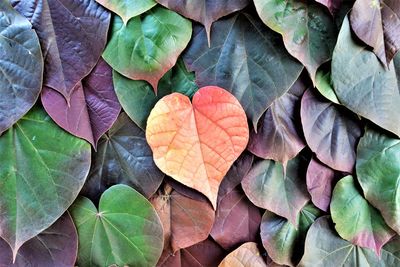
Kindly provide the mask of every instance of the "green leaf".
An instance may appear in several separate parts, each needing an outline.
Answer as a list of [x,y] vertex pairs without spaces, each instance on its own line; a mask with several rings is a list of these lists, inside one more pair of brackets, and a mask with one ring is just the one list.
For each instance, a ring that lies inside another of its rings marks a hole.
[[364,192],[365,198],[380,211],[387,224],[398,233],[400,233],[400,201],[398,193],[400,189],[400,139],[394,138],[370,128],[367,128],[365,134],[360,140],[357,151],[357,159],[356,168],[358,179]]
[[114,70],[113,76],[114,86],[118,99],[124,110],[132,120],[144,130],[146,126],[147,119],[152,109],[159,99],[174,92],[181,93],[190,97],[199,89],[195,82],[195,75],[187,70],[182,60],[178,60],[176,65],[162,77],[159,83],[157,95],[154,92],[150,84],[144,81],[139,81],[128,79]]
[[95,0],[108,9],[119,15],[122,19],[125,25],[127,24],[130,19],[143,13],[147,11],[153,7],[157,4],[154,0]]
[[36,106],[26,115],[0,137],[0,196],[0,221],[1,227],[0,236],[12,247],[14,256],[21,245],[50,226],[63,214],[76,198],[83,185],[89,170],[91,149],[88,143],[65,132],[54,123],[41,108]]
[[330,208],[332,219],[335,224],[335,228],[341,237],[351,242],[356,245],[369,248],[375,251],[379,256],[382,246],[386,243],[395,235],[395,232],[387,226],[379,211],[369,204],[358,191],[355,184],[352,176],[346,176],[337,183],[333,192]]
[[340,103],[344,105],[350,110],[384,128],[400,136],[400,93],[394,65],[392,62],[389,66],[389,70],[385,68],[376,57],[374,53],[370,51],[364,46],[360,46],[352,37],[348,18],[345,18],[338,39],[333,55],[332,64],[332,83]]
[[327,99],[333,102],[333,103],[340,104],[340,103],[336,95],[331,83],[331,75],[330,71],[326,71],[321,69],[317,71],[316,76],[316,83],[315,85],[318,91]]
[[302,209],[298,218],[298,229],[285,219],[271,212],[266,211],[263,216],[260,228],[263,245],[271,259],[278,264],[294,266],[298,263],[303,252],[304,246],[304,242],[308,229],[315,220],[320,215],[320,211],[311,204],[308,204]]
[[29,21],[12,8],[7,1],[1,1],[0,4],[0,99],[0,135],[17,121],[32,108],[38,97],[42,87],[43,65],[43,60],[39,40]]
[[305,170],[302,169],[307,166],[300,155],[288,162],[285,172],[283,164],[269,160],[263,160],[256,163],[242,181],[242,186],[247,196],[255,205],[273,212],[287,219],[297,227],[297,220],[298,214],[310,198],[306,188],[305,177]]
[[199,86],[217,85],[231,92],[240,102],[246,112],[247,116],[252,122],[255,130],[257,130],[257,124],[261,116],[274,100],[285,94],[298,78],[303,68],[296,60],[287,53],[283,46],[280,36],[267,28],[258,18],[246,13],[239,14],[222,19],[214,23],[212,30],[214,34],[209,48],[205,29],[200,26],[194,28],[194,36],[189,46],[185,51],[183,58],[188,68],[196,73],[196,81]]
[[159,218],[155,210],[147,200],[135,190],[125,185],[115,185],[106,190],[101,197],[98,211],[90,200],[84,197],[78,198],[70,208],[70,212],[77,227],[79,239],[79,247],[77,265],[82,266],[110,266],[115,264],[118,266],[155,266],[161,254],[163,246],[163,229]]
[[370,249],[362,248],[354,245],[347,241],[340,238],[332,228],[328,216],[324,216],[315,221],[308,231],[305,243],[305,253],[298,267],[337,267],[368,266],[379,267],[396,266],[400,266],[400,238],[397,236],[390,242],[383,247],[380,258]]
[[326,62],[331,58],[336,40],[336,27],[331,16],[328,11],[321,7],[321,5],[305,1],[291,0],[254,0],[257,11],[264,23],[273,30],[281,34],[283,38],[286,47],[290,54],[297,58],[307,69],[314,83],[316,72],[319,66]]
[[112,29],[111,38],[102,56],[112,68],[128,78],[136,80],[145,80],[151,84],[155,92],[157,91],[158,82],[165,73],[175,65],[178,57],[187,45],[191,37],[192,29],[190,21],[173,12],[161,7],[155,7],[143,15],[133,18],[125,26],[119,17],[115,16],[112,23]]

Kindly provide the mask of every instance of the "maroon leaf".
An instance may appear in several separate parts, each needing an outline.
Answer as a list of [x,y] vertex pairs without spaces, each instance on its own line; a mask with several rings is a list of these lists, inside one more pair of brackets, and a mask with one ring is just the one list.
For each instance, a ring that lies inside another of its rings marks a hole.
[[222,17],[242,9],[248,5],[250,1],[248,0],[183,0],[155,0],[159,3],[163,5],[169,9],[173,10],[186,17],[199,22],[204,25],[206,31],[209,44],[210,44],[210,38],[211,27],[212,23]]
[[70,106],[65,100],[63,96],[57,92],[47,87],[43,88],[41,98],[44,108],[54,121],[61,127],[72,134],[88,140],[95,148],[100,137],[110,128],[117,118],[120,112],[121,108],[114,90],[112,78],[112,68],[101,58],[98,63],[91,73],[83,80],[76,85],[70,99]]
[[160,259],[157,265],[159,267],[213,267],[217,266],[223,259],[227,254],[216,242],[209,238],[188,248],[182,249],[174,254],[163,254]]
[[319,208],[324,211],[328,211],[331,199],[333,188],[335,181],[335,172],[330,168],[319,162],[318,160],[312,159],[308,167],[306,176],[308,193],[310,193],[312,202]]
[[328,101],[316,93],[312,90],[307,90],[303,96],[301,104],[301,117],[305,138],[310,148],[316,155],[319,160],[335,170],[351,173],[354,167],[356,155],[356,145],[361,134],[361,129],[358,120],[355,115],[349,112],[341,106],[336,105]]
[[60,93],[69,101],[76,85],[84,77],[88,75],[95,65],[104,49],[107,39],[107,34],[110,22],[110,13],[94,0],[23,0],[11,0],[12,4],[16,10],[29,19],[37,33],[39,37],[45,62],[44,81],[44,86],[54,89]]
[[291,88],[288,93],[275,100],[266,112],[262,119],[258,127],[257,134],[254,130],[251,132],[248,150],[257,156],[266,159],[270,159],[284,163],[293,158],[306,146],[301,135],[301,125],[297,125],[301,97],[305,90],[306,86],[303,80],[299,79]]
[[176,191],[170,184],[166,184],[159,194],[150,200],[157,212],[163,225],[164,231],[164,253],[169,254],[174,253],[180,249],[188,247],[207,239],[213,225],[215,214],[213,208],[207,198],[199,193],[192,190],[190,188],[179,185]]
[[350,20],[352,28],[355,33],[364,43],[373,48],[374,52],[377,56],[385,65],[390,63],[397,52],[400,48],[400,36],[398,30],[400,26],[400,1],[396,0],[357,0],[354,5],[350,15]]
[[29,266],[52,267],[63,267],[74,266],[77,255],[78,241],[76,230],[72,220],[69,214],[66,213],[61,217],[50,227],[24,244],[19,250],[16,257],[15,263],[13,263],[12,252],[10,248],[6,242],[0,239],[0,266],[5,267],[24,267]]

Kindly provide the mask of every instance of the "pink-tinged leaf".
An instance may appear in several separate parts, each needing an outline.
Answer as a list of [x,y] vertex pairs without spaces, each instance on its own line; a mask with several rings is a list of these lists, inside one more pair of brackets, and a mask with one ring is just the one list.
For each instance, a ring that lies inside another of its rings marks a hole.
[[328,211],[332,192],[335,181],[335,173],[332,169],[321,163],[317,159],[312,159],[309,163],[306,176],[308,193],[310,193],[313,204],[319,208],[324,211]]
[[201,23],[205,28],[207,35],[209,45],[210,44],[211,36],[211,27],[212,23],[220,18],[239,10],[245,8],[250,2],[250,0],[185,0],[155,0],[159,3],[163,5],[169,9],[173,10],[186,17]]
[[256,243],[252,242],[247,242],[249,243],[245,243],[235,250],[226,256],[222,262],[217,267],[267,267],[265,262],[261,255]]
[[160,190],[159,194],[154,197],[150,200],[153,206],[156,210],[161,220],[164,230],[164,254],[173,254],[180,249],[189,247],[206,239],[210,232],[214,222],[215,213],[212,206],[204,196],[188,187],[180,186],[177,182],[178,190],[174,190],[173,186],[167,184]]
[[100,59],[97,65],[89,75],[75,86],[71,96],[69,106],[61,94],[47,87],[43,88],[41,99],[44,107],[47,112],[58,125],[75,136],[86,139],[95,147],[100,137],[110,128],[117,118],[121,110],[121,108],[114,90],[112,78],[112,69],[104,60]]
[[352,172],[355,164],[356,154],[356,145],[361,134],[361,129],[359,121],[357,117],[346,109],[327,100],[310,88],[304,94],[301,103],[301,119],[304,133],[307,143],[311,149],[316,155],[319,160],[333,169],[350,173]]
[[226,254],[225,250],[222,249],[216,242],[209,238],[202,242],[196,244],[188,248],[182,249],[174,254],[163,254],[158,262],[157,267],[213,267],[217,266],[222,261]]
[[318,2],[324,5],[328,8],[332,15],[335,15],[337,13],[341,6],[343,0],[315,0]]
[[303,141],[301,130],[301,124],[299,125],[300,118],[299,117],[301,96],[306,88],[306,85],[302,79],[299,79],[286,94],[275,100],[261,119],[261,122],[258,127],[257,133],[253,130],[252,130],[248,147],[248,150],[257,156],[266,159],[271,159],[285,164],[289,160],[295,157],[305,146],[305,141]]
[[350,20],[352,29],[359,39],[372,48],[374,52],[384,65],[388,65],[400,48],[400,35],[398,30],[400,26],[400,1],[396,0],[357,0],[354,5],[350,15]]
[[110,22],[110,13],[94,0],[65,0],[61,1],[51,0],[10,0],[15,9],[30,20],[40,39],[45,64],[44,79],[43,85],[57,91],[69,101],[76,85],[80,81],[89,74],[96,64],[104,49],[107,39],[107,34]]
[[6,242],[0,239],[0,266],[5,267],[25,267],[29,266],[48,267],[73,267],[76,261],[78,245],[78,239],[76,230],[73,222],[69,214],[65,212],[54,224],[44,231],[24,244],[19,250],[16,256],[15,262],[13,264],[12,251]]
[[300,155],[287,163],[286,170],[282,164],[269,160],[260,161],[256,163],[242,181],[242,186],[247,196],[255,205],[273,212],[278,215],[287,219],[297,227],[297,218],[300,211],[310,199],[307,190],[305,180],[304,158]]

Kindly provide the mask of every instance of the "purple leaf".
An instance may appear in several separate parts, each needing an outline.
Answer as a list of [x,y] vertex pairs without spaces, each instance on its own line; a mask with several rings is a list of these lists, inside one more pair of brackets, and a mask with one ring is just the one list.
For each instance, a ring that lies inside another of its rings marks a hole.
[[88,140],[95,148],[100,137],[110,128],[117,118],[120,112],[121,108],[115,93],[112,81],[112,70],[104,60],[100,59],[98,63],[91,73],[83,80],[76,85],[72,93],[69,106],[62,95],[48,87],[44,87],[41,98],[44,108],[54,121],[61,127],[72,134]]

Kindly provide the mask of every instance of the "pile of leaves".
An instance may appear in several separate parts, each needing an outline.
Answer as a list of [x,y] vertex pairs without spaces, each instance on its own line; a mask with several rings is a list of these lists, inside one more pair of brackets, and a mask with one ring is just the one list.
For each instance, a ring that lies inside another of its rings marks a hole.
[[400,56],[395,56],[400,47],[400,0],[156,0],[0,0],[0,266],[230,266],[400,266]]

